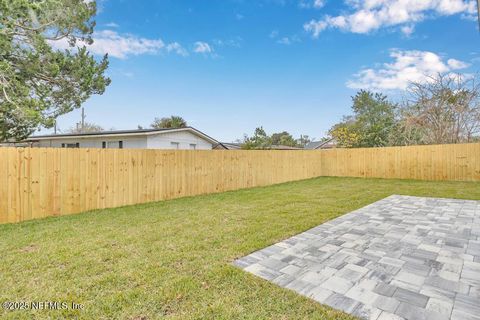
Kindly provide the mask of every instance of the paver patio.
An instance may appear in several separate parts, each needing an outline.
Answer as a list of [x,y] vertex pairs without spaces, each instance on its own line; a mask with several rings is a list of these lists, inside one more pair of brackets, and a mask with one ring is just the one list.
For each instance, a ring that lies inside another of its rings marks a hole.
[[413,197],[394,195],[352,212],[235,261],[235,265],[262,278],[311,298],[321,303],[365,319],[466,319],[480,319],[480,201]]

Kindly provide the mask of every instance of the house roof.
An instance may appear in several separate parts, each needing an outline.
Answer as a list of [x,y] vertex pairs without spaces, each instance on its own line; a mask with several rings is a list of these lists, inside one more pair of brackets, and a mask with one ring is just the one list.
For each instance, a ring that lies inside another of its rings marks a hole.
[[[225,149],[228,150],[238,150],[242,148],[242,144],[238,143],[229,143],[221,142],[223,143],[218,143],[217,147],[220,146]],[[270,147],[263,149],[266,150],[302,150],[302,148],[288,146],[282,145],[271,145]],[[262,149],[258,149],[256,150],[260,150]]]
[[273,145],[268,149],[273,150],[302,150],[302,148],[295,147],[282,145]]
[[317,149],[325,142],[319,141],[315,141],[308,143],[305,147],[305,149],[309,149],[312,150]]
[[336,142],[335,139],[331,138],[325,141],[316,141],[308,143],[305,147],[305,149],[311,150],[322,149],[332,148],[336,146]]
[[238,143],[237,143],[219,142],[219,146],[220,145],[224,148],[228,150],[237,150],[242,148],[242,144]]
[[77,138],[82,139],[92,137],[92,138],[99,137],[97,138],[104,137],[119,136],[123,137],[128,136],[142,136],[160,134],[167,133],[188,131],[214,144],[218,144],[218,141],[209,136],[202,132],[192,127],[187,127],[183,128],[152,129],[125,130],[105,131],[78,134],[76,133],[66,134],[46,135],[32,136],[25,140],[25,142],[33,142],[43,140],[64,139],[68,139]]

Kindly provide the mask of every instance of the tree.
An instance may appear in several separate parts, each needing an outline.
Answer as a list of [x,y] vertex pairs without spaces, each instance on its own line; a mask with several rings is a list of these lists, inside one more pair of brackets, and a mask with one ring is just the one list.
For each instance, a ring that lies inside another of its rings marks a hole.
[[272,134],[271,139],[271,144],[274,145],[279,145],[295,147],[297,146],[297,142],[289,132],[283,131],[284,132],[276,133]]
[[272,144],[271,139],[266,133],[262,126],[255,129],[254,134],[251,138],[246,135],[244,136],[244,140],[242,145],[242,149],[265,149],[270,148]]
[[329,135],[336,140],[339,147],[350,148],[355,147],[359,145],[359,136],[355,121],[352,117],[344,117],[343,121],[334,125],[329,131]]
[[295,139],[291,134],[286,131],[275,133],[270,136],[266,133],[263,127],[256,128],[252,137],[245,135],[242,144],[242,149],[270,149],[274,146],[280,145],[284,146],[297,147],[302,147],[311,141],[307,135],[301,135],[299,139]]
[[182,117],[178,116],[170,116],[172,117],[155,118],[152,124],[151,123],[151,127],[155,129],[174,128],[182,128],[187,127],[187,123]]
[[[16,0],[0,0],[0,140],[15,139],[23,139],[39,127],[52,128],[56,118],[77,108],[93,94],[102,94],[111,80],[103,75],[108,66],[108,56],[98,61],[89,53],[84,45],[93,43],[91,36],[95,25],[93,18],[96,12],[96,5],[94,1],[74,0],[48,0],[38,1]],[[53,49],[51,45],[55,41],[67,41],[70,49],[60,51]]]
[[461,75],[447,74],[439,74],[430,78],[425,82],[415,82],[410,85],[407,91],[407,99],[401,111],[401,118],[399,127],[401,144],[436,144],[470,142],[475,141],[480,135],[480,86],[477,76],[469,77]]
[[344,117],[343,121],[333,126],[329,133],[332,137],[336,139],[339,145],[345,147],[378,147],[390,145],[391,135],[395,128],[396,122],[395,115],[396,105],[390,102],[387,96],[380,93],[373,93],[369,91],[361,90],[351,99],[353,103],[352,108],[354,116]]
[[104,131],[104,129],[99,125],[92,123],[90,123],[86,122],[82,129],[80,126],[73,128],[75,127],[70,128],[68,131],[68,133],[80,134],[81,133],[92,133]]
[[388,145],[395,122],[395,111],[396,105],[388,101],[388,97],[380,93],[374,93],[362,90],[353,98],[353,104],[352,108],[355,115],[355,125],[359,139],[357,145],[360,147],[379,147]]
[[297,140],[297,144],[298,146],[303,148],[313,140],[307,135],[301,135],[299,139]]

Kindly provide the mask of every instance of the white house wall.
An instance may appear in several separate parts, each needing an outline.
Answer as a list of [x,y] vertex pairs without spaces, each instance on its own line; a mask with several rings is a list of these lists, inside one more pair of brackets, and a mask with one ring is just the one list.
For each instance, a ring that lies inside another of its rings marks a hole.
[[136,149],[143,149],[147,148],[147,140],[146,136],[140,137],[129,137],[124,136],[120,137],[100,137],[96,138],[92,137],[78,138],[53,139],[49,140],[39,140],[39,147],[62,147],[62,144],[70,144],[79,143],[81,148],[102,148],[102,142],[114,142],[123,141],[123,148]]
[[124,136],[100,137],[68,138],[39,140],[38,147],[62,147],[62,144],[72,144],[79,143],[81,148],[102,148],[102,142],[114,142],[123,141],[123,148],[130,149],[177,149],[171,142],[179,143],[179,149],[193,149],[191,145],[195,145],[195,150],[210,150],[213,148],[213,144],[196,135],[186,131],[182,131],[178,132],[174,132],[132,137]]
[[213,148],[213,144],[196,135],[190,132],[186,131],[180,131],[178,132],[174,132],[164,133],[153,135],[148,135],[147,146],[150,149],[175,149],[171,142],[179,143],[179,149],[191,149],[191,144],[196,144],[196,150],[210,150]]

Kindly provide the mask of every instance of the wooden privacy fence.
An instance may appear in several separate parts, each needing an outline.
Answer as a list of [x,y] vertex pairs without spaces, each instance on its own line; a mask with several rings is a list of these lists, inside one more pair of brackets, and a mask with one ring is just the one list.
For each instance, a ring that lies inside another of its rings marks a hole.
[[315,151],[208,151],[107,149],[0,148],[0,223],[15,222],[45,217],[175,198],[279,183],[321,176],[341,176],[391,178],[429,180],[480,181],[480,144],[447,145],[358,149],[339,149]]

